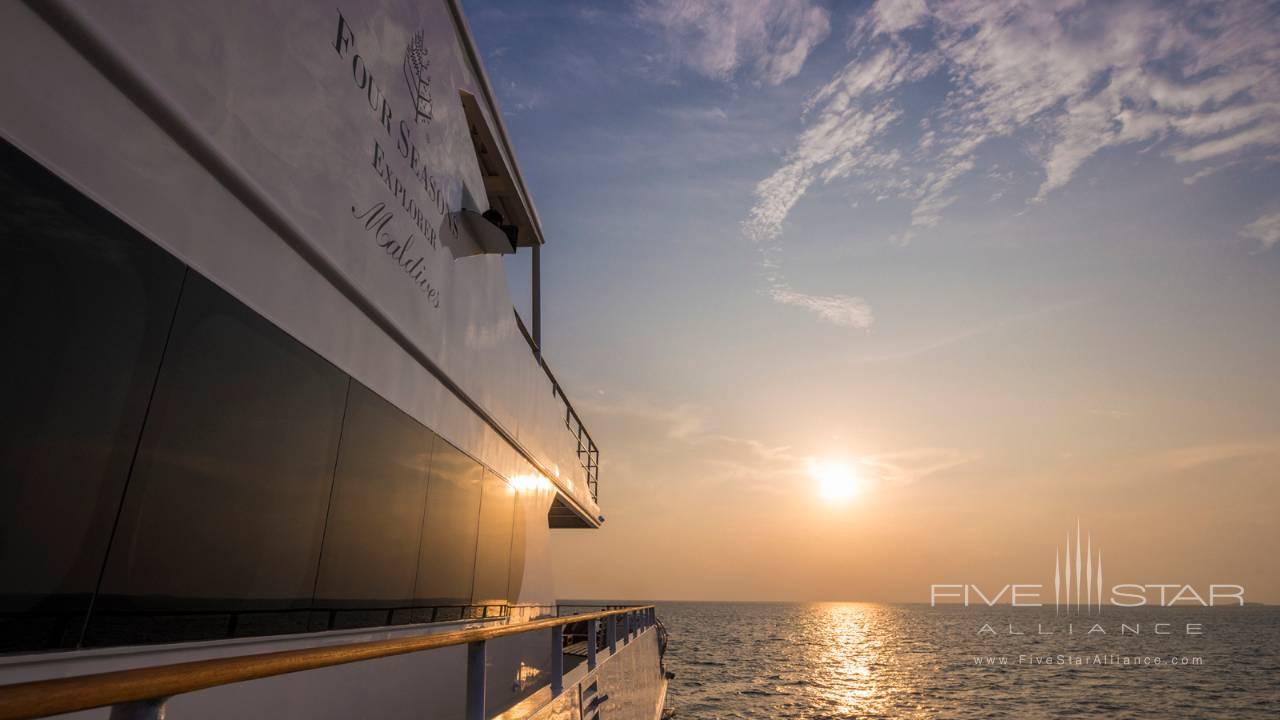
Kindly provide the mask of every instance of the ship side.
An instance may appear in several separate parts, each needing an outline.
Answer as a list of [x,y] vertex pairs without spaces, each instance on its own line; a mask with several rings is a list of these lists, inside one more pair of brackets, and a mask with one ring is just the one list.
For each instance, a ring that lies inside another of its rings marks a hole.
[[[658,717],[665,693],[661,626],[652,608],[625,608],[568,619],[551,583],[551,532],[593,531],[605,522],[598,498],[599,450],[543,354],[538,271],[548,242],[458,2],[174,2],[2,3],[0,22],[8,31],[0,77],[0,238],[6,255],[0,274],[5,344],[0,472],[0,717],[35,717],[37,708],[77,709],[76,717],[213,717]],[[114,699],[103,673],[140,672],[134,686],[195,662],[215,662],[223,682],[174,684],[163,695]],[[531,254],[533,296],[524,319],[514,312],[504,255]],[[293,658],[293,665],[249,674],[253,656]],[[330,660],[359,645],[364,661]],[[70,705],[31,704],[56,694]],[[63,696],[107,698],[88,706]]]

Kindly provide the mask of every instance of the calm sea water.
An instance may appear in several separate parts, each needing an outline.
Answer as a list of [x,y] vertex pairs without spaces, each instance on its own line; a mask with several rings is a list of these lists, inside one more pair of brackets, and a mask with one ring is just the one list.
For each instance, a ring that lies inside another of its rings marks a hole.
[[[674,674],[667,701],[679,720],[729,718],[1234,718],[1280,718],[1280,607],[1258,607],[1199,609],[1106,609],[1100,617],[1055,618],[1053,609],[987,609],[920,605],[834,604],[661,603],[658,613],[671,634],[665,664]],[[1186,635],[1186,624],[1201,625],[1202,635]],[[1121,623],[1137,628],[1139,635],[1121,634]],[[1108,634],[1086,634],[1096,622]],[[996,634],[978,631],[988,624]]]

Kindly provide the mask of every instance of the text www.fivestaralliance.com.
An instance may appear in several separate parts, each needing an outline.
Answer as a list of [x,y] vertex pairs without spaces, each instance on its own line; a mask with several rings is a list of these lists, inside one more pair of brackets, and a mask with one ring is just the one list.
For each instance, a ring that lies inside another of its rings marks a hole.
[[1067,667],[1090,666],[1199,666],[1205,664],[1202,656],[1165,656],[1090,654],[1060,654],[1047,656],[1025,655],[1013,656],[1005,655],[983,656],[973,656],[973,664],[980,666],[1060,666]]

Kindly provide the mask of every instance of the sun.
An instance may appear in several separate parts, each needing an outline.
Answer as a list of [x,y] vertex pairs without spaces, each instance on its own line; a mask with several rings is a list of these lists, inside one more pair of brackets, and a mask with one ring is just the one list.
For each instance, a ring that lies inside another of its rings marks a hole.
[[845,462],[828,460],[811,462],[809,469],[810,474],[816,482],[819,495],[826,501],[832,504],[837,504],[847,502],[861,492],[861,482],[855,469]]

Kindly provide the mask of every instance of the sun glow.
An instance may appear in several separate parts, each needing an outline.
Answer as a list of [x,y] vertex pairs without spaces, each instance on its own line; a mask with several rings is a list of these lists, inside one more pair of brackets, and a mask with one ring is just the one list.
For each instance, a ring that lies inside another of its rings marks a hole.
[[847,463],[839,461],[815,461],[810,464],[809,472],[816,482],[820,496],[828,502],[834,504],[847,502],[861,492],[861,483],[855,469]]

